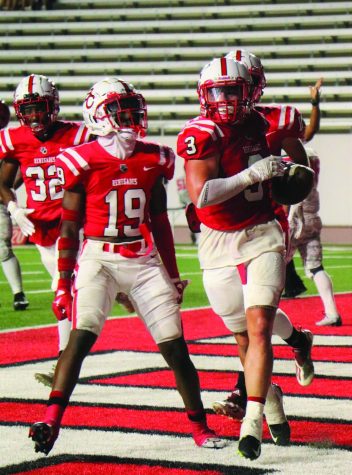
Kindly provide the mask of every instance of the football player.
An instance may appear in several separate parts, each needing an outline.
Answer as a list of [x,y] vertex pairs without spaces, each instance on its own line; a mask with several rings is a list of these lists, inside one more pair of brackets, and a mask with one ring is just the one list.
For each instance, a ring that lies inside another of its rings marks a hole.
[[323,267],[322,258],[322,247],[320,237],[322,227],[322,223],[319,214],[320,202],[318,188],[318,182],[320,167],[320,161],[318,155],[313,149],[306,147],[306,151],[310,161],[310,166],[315,170],[314,183],[313,188],[307,198],[300,203],[291,206],[289,214],[289,224],[291,236],[291,241],[289,251],[288,260],[292,259],[295,252],[298,250],[302,259],[307,277],[313,280],[316,286],[324,307],[324,317],[315,324],[319,326],[342,326],[342,321],[336,306],[331,279]]
[[[197,446],[208,448],[221,448],[224,444],[207,425],[205,412],[201,401],[198,375],[190,359],[183,334],[179,307],[186,283],[180,280],[175,254],[172,232],[167,213],[166,194],[162,179],[172,179],[174,172],[174,152],[168,147],[143,140],[147,129],[147,111],[144,97],[125,81],[117,78],[106,78],[93,86],[86,96],[83,107],[84,120],[90,131],[98,137],[96,141],[69,149],[58,156],[56,164],[65,193],[63,200],[63,220],[59,244],[58,266],[60,277],[53,308],[58,318],[72,318],[73,328],[68,345],[60,357],[56,368],[52,390],[44,420],[32,425],[29,435],[35,443],[35,450],[46,454],[51,450],[58,435],[62,416],[77,381],[82,363],[101,331],[118,292],[125,294],[144,322],[165,360],[172,369],[187,412],[193,437]],[[85,242],[77,259],[79,232],[83,221]],[[73,306],[71,294],[72,276],[75,265],[77,270],[73,286]],[[151,232],[159,252],[155,248]]]
[[[270,151],[273,155],[281,155],[282,149],[289,150],[295,162],[307,164],[307,155],[301,141],[305,139],[306,128],[301,115],[295,107],[278,105],[262,106],[258,105],[266,84],[264,69],[259,58],[245,50],[241,49],[229,52],[226,57],[243,62],[246,66],[252,79],[249,98],[254,109],[262,114],[268,122],[268,128],[266,135]],[[297,381],[304,386],[308,385],[312,382],[314,375],[314,368],[311,358],[311,352],[313,340],[313,334],[308,330],[298,330],[294,328],[288,316],[279,308],[274,323],[273,333],[278,335],[289,345],[294,349]],[[241,419],[245,413],[246,393],[244,374],[240,370],[234,391],[224,400],[220,400],[213,403],[213,408],[215,412],[229,417]],[[275,214],[285,232],[288,233],[288,226],[286,212],[281,205],[273,203]],[[309,135],[319,127],[317,120],[318,112],[314,110],[310,124]],[[321,80],[314,86],[319,91]],[[296,289],[299,284],[295,280]]]
[[[6,278],[11,288],[14,297],[13,304],[14,310],[24,310],[28,307],[29,303],[23,291],[22,276],[19,262],[13,251],[11,242],[12,236],[12,222],[9,214],[0,196],[0,258],[3,271]],[[8,126],[10,118],[10,109],[4,101],[0,101],[0,130]],[[14,188],[16,189],[22,182],[21,177],[15,181]]]
[[[54,278],[56,262],[55,255],[55,247],[59,234],[63,191],[56,171],[55,158],[63,150],[69,146],[76,145],[87,141],[89,137],[87,129],[83,124],[70,123],[58,120],[59,106],[59,95],[56,85],[44,75],[31,74],[20,81],[14,93],[14,107],[20,126],[0,131],[0,159],[2,163],[0,185],[0,193],[9,213],[29,241],[35,244],[40,253],[42,262],[52,278]],[[18,205],[13,189],[15,177],[19,169],[23,178],[27,197],[25,209]],[[67,344],[71,327],[69,322],[65,320],[58,323],[59,341],[59,354]]]
[[[251,98],[256,109],[263,114],[269,123],[269,129],[267,135],[269,146],[271,153],[277,155],[281,154],[282,150],[288,155],[293,158],[296,163],[307,164],[307,158],[303,146],[302,141],[307,142],[311,140],[319,129],[320,123],[320,110],[319,106],[320,98],[320,91],[323,81],[320,77],[314,86],[310,87],[310,94],[312,107],[309,122],[307,126],[299,112],[294,106],[276,104],[261,106],[259,102],[266,86],[266,80],[263,66],[259,58],[243,49],[238,49],[228,53],[227,57],[233,58],[244,62],[248,68],[252,78],[253,83],[251,93]],[[293,259],[286,265],[286,273],[285,290],[282,297],[294,297],[306,291],[303,281],[295,271]],[[278,206],[277,211],[280,221],[285,221],[285,217],[282,209]]]
[[241,427],[238,450],[241,455],[250,459],[258,458],[261,451],[262,430],[264,406],[266,419],[274,441],[281,444],[289,441],[289,427],[283,410],[281,389],[271,384],[272,358],[271,337],[276,311],[284,284],[285,268],[285,243],[283,231],[277,222],[271,202],[269,181],[272,177],[283,175],[282,158],[270,155],[265,136],[267,126],[264,117],[252,108],[250,98],[251,78],[245,64],[228,58],[215,58],[202,69],[198,85],[201,114],[187,123],[177,137],[177,153],[185,159],[186,181],[191,200],[197,207],[197,214],[202,224],[199,243],[199,259],[203,274],[203,282],[210,303],[215,312],[222,317],[226,326],[234,333],[238,346],[239,355],[244,368],[247,391],[247,409]]

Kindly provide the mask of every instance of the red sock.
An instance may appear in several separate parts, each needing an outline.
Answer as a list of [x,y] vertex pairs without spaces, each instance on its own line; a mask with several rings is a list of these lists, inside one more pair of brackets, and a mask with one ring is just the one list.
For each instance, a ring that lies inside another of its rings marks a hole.
[[196,410],[186,410],[187,415],[189,420],[192,422],[198,422],[203,421],[206,419],[206,415],[203,407],[202,409]]
[[52,426],[60,426],[63,415],[68,402],[67,397],[66,399],[61,391],[52,391],[50,394],[44,422]]

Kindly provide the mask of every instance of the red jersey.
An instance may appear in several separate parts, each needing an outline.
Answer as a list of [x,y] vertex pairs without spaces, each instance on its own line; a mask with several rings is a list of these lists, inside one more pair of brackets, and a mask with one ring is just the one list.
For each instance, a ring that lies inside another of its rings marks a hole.
[[69,190],[78,184],[83,185],[85,192],[85,213],[84,232],[85,236],[122,238],[140,236],[139,225],[145,222],[149,224],[149,206],[152,189],[159,177],[164,177],[169,181],[174,175],[175,157],[173,151],[168,147],[154,143],[142,141],[137,141],[133,154],[127,159],[123,160],[109,154],[100,144],[99,140],[73,148],[68,149],[57,157],[56,163],[64,190]]
[[38,245],[48,246],[54,243],[59,234],[57,228],[61,215],[61,206],[63,191],[57,173],[55,163],[56,156],[64,149],[73,145],[79,145],[89,139],[88,129],[82,124],[57,121],[55,125],[55,130],[52,136],[46,141],[39,140],[32,132],[30,127],[24,126],[0,130],[0,159],[8,159],[18,161],[27,194],[26,207],[36,210],[28,216],[35,226],[35,232],[29,239]]
[[[220,154],[219,165],[219,178],[232,176],[239,173],[256,161],[269,155],[265,134],[268,125],[261,115],[253,111],[243,124],[239,125],[216,124],[209,119],[198,117],[188,122],[178,136],[177,145],[177,153],[186,160],[202,160],[208,157]],[[224,231],[241,229],[272,220],[274,216],[271,203],[269,185],[268,181],[247,187],[244,191],[224,202],[214,205],[196,209],[199,220],[210,228]]]
[[[269,124],[269,129],[266,135],[270,153],[277,156],[280,156],[282,152],[282,143],[285,138],[290,137],[300,139],[304,139],[305,123],[302,116],[296,108],[288,105],[272,104],[274,105],[258,105],[254,108],[263,115]],[[281,205],[273,201],[273,204],[276,218],[280,223],[285,233],[288,232],[288,225],[286,213]]]
[[304,139],[305,123],[299,111],[294,107],[286,105],[270,105],[268,106],[256,105],[255,110],[261,113],[269,123],[269,129],[266,135],[271,155],[272,154],[277,156],[281,154],[283,138],[292,137],[300,139]]

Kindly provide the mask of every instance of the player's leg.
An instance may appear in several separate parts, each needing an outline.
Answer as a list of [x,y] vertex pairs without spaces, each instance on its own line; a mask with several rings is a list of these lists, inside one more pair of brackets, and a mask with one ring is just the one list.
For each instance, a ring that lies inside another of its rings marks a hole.
[[0,260],[5,277],[9,284],[13,294],[14,298],[13,304],[14,310],[24,310],[28,307],[29,303],[23,291],[22,276],[19,262],[16,256],[14,255],[11,242],[12,234],[12,224],[10,216],[5,207],[1,202],[0,204]]
[[[247,393],[247,405],[245,418],[242,422],[239,445],[239,453],[246,458],[254,459],[259,457],[261,449],[262,430],[264,407],[271,381],[273,358],[271,342],[272,331],[276,310],[284,283],[285,267],[283,256],[276,252],[265,252],[248,263],[247,270],[247,283],[244,287],[244,299],[246,311],[247,327],[249,338],[249,344],[244,365]],[[269,426],[272,421],[268,420]]]
[[177,388],[183,401],[190,424],[194,441],[198,446],[206,448],[220,448],[224,446],[224,441],[220,440],[212,430],[207,426],[206,416],[201,398],[198,374],[190,358],[187,346],[183,336],[181,319],[179,307],[176,301],[177,293],[163,266],[155,265],[155,259],[151,258],[146,264],[142,265],[138,277],[135,281],[129,295],[137,312],[144,321],[166,362],[173,371]]
[[[246,324],[245,311],[243,301],[243,295],[242,282],[238,270],[236,266],[227,266],[227,267],[212,269],[204,269],[203,274],[203,284],[210,304],[214,312],[221,317],[225,325],[234,335],[238,346],[238,350],[241,362],[244,362],[244,360],[248,345],[248,338],[246,330]],[[246,407],[247,397],[243,367],[241,363],[238,371],[234,390],[226,399],[214,401],[212,405],[214,412],[221,415],[240,420],[244,417]]]
[[72,392],[77,382],[83,361],[102,330],[106,317],[111,310],[117,290],[117,283],[101,267],[98,262],[86,260],[79,268],[75,284],[73,312],[73,326],[67,346],[61,355],[56,366],[52,388],[49,398],[47,409],[43,420],[32,425],[30,429],[29,435],[35,443],[35,451],[48,454],[52,448],[58,436],[62,417]]
[[301,278],[296,271],[294,261],[292,258],[286,265],[286,274],[284,291],[282,297],[287,298],[293,298],[307,291],[307,289],[304,284]]
[[[56,279],[57,269],[57,256],[56,245],[54,244],[50,246],[46,246],[36,245],[36,246],[40,254],[42,263],[52,279],[53,283]],[[58,336],[58,357],[66,347],[69,340],[71,328],[71,323],[66,319],[57,322]],[[46,373],[35,373],[35,379],[46,386],[51,387],[52,385],[55,367],[54,364],[53,370]],[[55,290],[54,285],[52,283],[52,289]]]
[[311,356],[311,352],[313,344],[313,335],[311,331],[306,329],[297,329],[294,327],[286,313],[281,309],[277,309],[273,329],[273,333],[281,337],[287,344],[293,348],[296,370],[296,378],[300,385],[305,386],[309,385],[312,381],[314,377],[314,367]]
[[323,326],[327,325],[332,326],[340,326],[342,321],[337,308],[334,296],[332,280],[323,267],[322,248],[320,237],[316,236],[315,238],[308,241],[305,246],[304,250],[302,251],[306,275],[313,280],[315,284],[324,307],[324,316],[322,320],[315,323],[319,326]]

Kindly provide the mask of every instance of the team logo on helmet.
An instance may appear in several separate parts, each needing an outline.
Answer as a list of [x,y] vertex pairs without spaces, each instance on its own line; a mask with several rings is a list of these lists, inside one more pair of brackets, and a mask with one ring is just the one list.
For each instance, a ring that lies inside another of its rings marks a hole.
[[132,85],[118,78],[112,77],[100,81],[93,86],[87,94],[83,104],[83,116],[86,124],[92,134],[100,136],[105,136],[113,132],[133,129],[140,137],[146,136],[147,124],[147,111],[144,97],[139,93],[135,89]]

